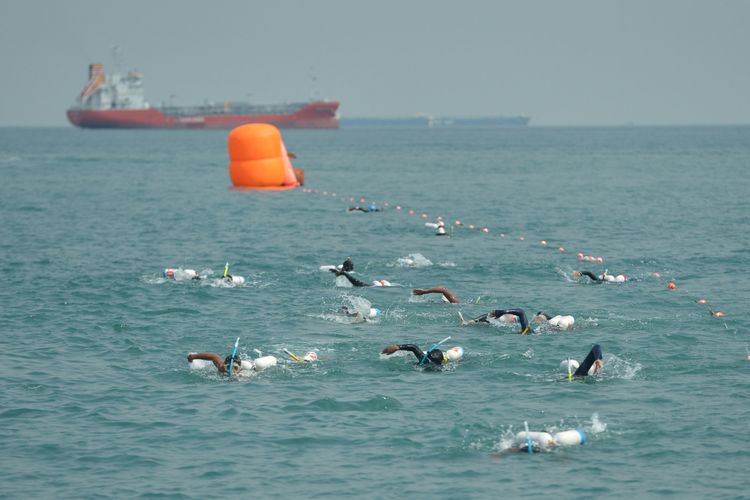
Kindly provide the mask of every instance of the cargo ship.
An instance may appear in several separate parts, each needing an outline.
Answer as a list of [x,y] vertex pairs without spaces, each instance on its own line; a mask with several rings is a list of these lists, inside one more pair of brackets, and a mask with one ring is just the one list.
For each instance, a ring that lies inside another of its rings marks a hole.
[[194,106],[181,106],[167,105],[154,108],[145,100],[142,75],[134,70],[124,75],[117,73],[106,75],[102,64],[90,64],[89,69],[89,80],[71,108],[67,110],[68,120],[75,126],[87,128],[98,128],[229,129],[247,123],[268,123],[281,128],[317,128],[334,129],[339,128],[338,108],[340,102],[327,100],[271,105],[259,105],[243,102],[208,103]]

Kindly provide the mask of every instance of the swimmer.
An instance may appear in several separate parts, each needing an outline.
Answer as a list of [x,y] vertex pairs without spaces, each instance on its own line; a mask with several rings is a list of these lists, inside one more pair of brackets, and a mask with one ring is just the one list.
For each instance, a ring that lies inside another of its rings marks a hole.
[[542,431],[529,431],[527,426],[527,430],[518,432],[515,436],[513,444],[498,453],[492,454],[496,458],[500,458],[505,455],[518,452],[531,454],[535,453],[552,451],[558,447],[581,445],[585,444],[587,439],[585,431],[581,429],[572,429],[553,433]]
[[[585,377],[591,375],[596,375],[600,373],[604,367],[602,350],[599,344],[594,344],[586,357],[581,364],[574,360],[565,360],[560,364],[561,368],[568,371],[571,377]],[[575,368],[575,372],[571,371]]]
[[351,323],[359,323],[369,321],[379,316],[381,313],[380,309],[370,307],[366,315],[361,311],[357,309],[353,309],[346,305],[343,305],[339,308],[338,313],[351,319]]
[[434,288],[423,289],[417,288],[412,290],[412,293],[419,296],[427,294],[436,293],[442,294],[442,300],[446,302],[455,304],[460,303],[460,300],[449,290],[445,287],[432,287]]
[[244,284],[245,280],[244,277],[240,276],[235,276],[227,274],[221,278],[222,281],[227,284]]
[[337,265],[323,265],[319,267],[321,271],[329,270],[333,272],[338,271],[336,270],[341,270],[349,272],[353,271],[354,267],[350,256],[341,264]]
[[163,275],[166,279],[180,280],[184,279],[199,280],[204,277],[200,275],[195,270],[191,269],[182,269],[168,268],[164,270]]
[[521,309],[497,309],[489,312],[470,320],[465,320],[461,312],[458,313],[461,321],[461,326],[467,326],[479,323],[490,323],[490,319],[498,320],[499,319],[506,315],[511,315],[517,318],[520,323],[521,329],[519,333],[522,335],[529,333],[535,333],[534,330],[529,327],[528,321],[524,311]]
[[551,317],[542,311],[539,311],[531,320],[537,323],[547,322],[551,326],[556,327],[563,330],[569,330],[573,327],[575,320],[573,316],[567,315],[566,316],[558,315]]
[[352,276],[346,271],[342,269],[341,270],[337,269],[330,269],[331,272],[335,273],[337,277],[342,276],[346,278],[350,282],[352,286],[357,287],[366,287],[371,286],[357,279]]
[[434,367],[438,367],[453,361],[457,361],[463,356],[463,349],[460,347],[454,347],[445,352],[439,349],[437,345],[426,352],[422,351],[419,347],[414,344],[403,344],[399,345],[387,345],[380,353],[390,355],[400,350],[405,351],[412,352],[418,360],[420,365],[426,365]]
[[371,204],[369,207],[365,207],[357,206],[349,207],[348,210],[350,212],[358,211],[366,213],[373,212],[379,212],[380,210],[375,204]]
[[244,277],[240,276],[234,276],[228,273],[229,269],[229,264],[228,261],[225,265],[224,271],[221,280],[223,282],[226,284],[237,285],[244,285],[245,281]]
[[725,317],[725,313],[721,311],[715,311],[711,310],[709,311],[712,317]]
[[346,278],[353,287],[387,287],[391,286],[390,282],[386,280],[373,281],[372,284],[365,283],[350,275],[347,271],[335,269],[330,269],[331,272],[335,273],[337,277],[342,276]]
[[441,220],[440,220],[436,223],[430,223],[432,222],[425,223],[425,227],[430,227],[436,229],[436,233],[434,233],[438,236],[442,236],[447,235],[445,228],[445,223]]
[[230,364],[231,366],[232,374],[238,374],[242,368],[242,361],[239,354],[235,351],[233,354],[228,356],[222,360],[222,359],[218,354],[211,352],[189,353],[187,356],[187,361],[190,362],[194,360],[204,360],[213,362],[219,373],[223,375],[229,375]]
[[574,279],[578,279],[583,276],[587,276],[593,281],[598,283],[609,282],[614,282],[621,283],[627,281],[627,277],[621,273],[617,275],[610,275],[606,269],[601,275],[597,276],[589,271],[575,271],[571,274]]

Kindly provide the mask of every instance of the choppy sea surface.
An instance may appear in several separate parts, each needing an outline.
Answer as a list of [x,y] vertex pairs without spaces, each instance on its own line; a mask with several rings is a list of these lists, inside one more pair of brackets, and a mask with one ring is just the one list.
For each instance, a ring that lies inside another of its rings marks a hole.
[[[515,129],[362,129],[283,131],[284,141],[307,178],[304,190],[256,193],[229,189],[226,131],[95,131],[66,128],[0,129],[0,353],[0,481],[4,498],[366,497],[507,498],[550,496],[557,498],[747,498],[750,494],[750,341],[746,322],[750,294],[750,127],[532,128]],[[516,325],[459,326],[458,310],[468,317],[507,307],[575,316],[574,330],[521,336]],[[276,355],[278,366],[228,379],[209,369],[191,369],[185,355],[198,350],[229,354],[237,337],[242,358]],[[540,453],[504,453],[526,422],[531,430],[584,429],[587,443]],[[412,355],[380,356],[386,344],[413,343],[425,348],[449,336],[445,346],[462,345],[465,358],[440,370],[424,370]],[[558,364],[567,357],[581,360],[595,342],[603,346],[605,366],[602,375],[568,383]],[[358,279],[388,279],[393,287],[341,288],[322,266],[340,263],[351,256]],[[374,321],[351,323],[337,313],[341,305],[375,307],[383,312]],[[573,270],[627,274],[625,284],[598,284],[570,278]],[[413,297],[412,287],[447,286],[462,302],[444,305],[436,296]],[[166,267],[199,270],[205,280],[166,280],[162,273]],[[283,352],[316,351],[318,363],[300,365]],[[226,286],[219,279],[227,262],[231,274],[245,277],[244,286]],[[424,225],[440,217],[448,224],[448,238]],[[375,202],[381,212],[348,212],[347,207]],[[578,253],[604,259],[602,263],[578,260]]]

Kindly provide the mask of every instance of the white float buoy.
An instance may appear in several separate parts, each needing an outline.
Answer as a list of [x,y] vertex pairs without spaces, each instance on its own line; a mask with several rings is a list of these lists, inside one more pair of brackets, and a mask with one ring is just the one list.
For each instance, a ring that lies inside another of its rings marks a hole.
[[270,356],[265,356],[257,358],[252,361],[254,370],[259,372],[276,365],[277,363],[277,358],[269,355]]
[[462,347],[456,346],[444,352],[446,357],[451,361],[455,362],[460,360],[463,356],[464,351]]

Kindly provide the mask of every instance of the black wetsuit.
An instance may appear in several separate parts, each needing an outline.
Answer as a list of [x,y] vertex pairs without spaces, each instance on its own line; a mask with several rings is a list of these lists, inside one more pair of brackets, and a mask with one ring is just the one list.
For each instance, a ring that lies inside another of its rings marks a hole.
[[351,284],[355,287],[366,287],[371,286],[355,278],[345,271],[341,270],[331,269],[331,272],[334,272],[338,276],[343,276],[347,278]]
[[518,333],[525,334],[532,331],[529,327],[528,321],[524,311],[521,309],[499,309],[472,319],[476,322],[485,322],[489,323],[489,318],[499,318],[505,314],[511,314],[517,317],[521,326],[521,331]]
[[580,273],[581,275],[589,277],[592,281],[598,282],[600,283],[604,281],[603,279],[593,274],[592,272],[588,271],[581,271]]
[[573,376],[580,377],[587,376],[589,370],[596,360],[603,360],[603,354],[600,345],[595,344],[579,367],[574,373]]
[[417,346],[413,344],[404,344],[402,345],[398,345],[399,350],[403,350],[411,352],[415,355],[421,364],[430,364],[439,366],[443,363],[444,355],[440,349],[434,349],[428,353],[426,353]]

